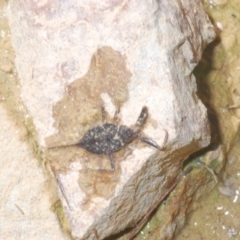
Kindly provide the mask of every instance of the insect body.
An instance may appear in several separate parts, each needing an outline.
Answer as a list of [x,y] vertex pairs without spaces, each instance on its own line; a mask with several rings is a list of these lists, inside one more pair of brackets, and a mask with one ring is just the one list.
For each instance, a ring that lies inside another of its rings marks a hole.
[[[127,126],[105,123],[101,125],[96,126],[89,130],[84,136],[76,145],[96,154],[108,154],[109,158],[111,162],[111,166],[114,171],[115,166],[112,154],[116,152],[125,146],[134,139],[138,137],[142,141],[147,143],[156,148],[160,149],[157,143],[150,139],[142,136],[139,132],[141,127],[144,123],[148,115],[147,107],[143,107],[139,117],[137,121],[133,130]],[[102,108],[103,116],[103,120],[105,122],[104,111]]]
[[94,127],[87,132],[79,143],[77,143],[77,146],[84,148],[89,151],[96,154],[109,154],[117,151],[127,144],[130,141],[134,138],[136,134],[129,128],[125,126],[120,126],[113,124],[106,123],[105,125],[99,126]]
[[[107,154],[109,157],[111,163],[111,167],[114,171],[115,165],[113,158],[113,153],[118,151],[132,141],[133,139],[138,138],[142,141],[160,150],[161,149],[157,143],[151,139],[144,137],[139,133],[142,125],[143,125],[148,115],[147,107],[144,106],[136,123],[134,129],[128,127],[123,125],[117,125],[108,123],[104,123],[105,121],[104,109],[102,107],[102,113],[103,123],[102,125],[98,125],[90,129],[83,137],[78,143],[72,145],[78,146],[83,148],[90,152],[97,154]],[[165,141],[166,143],[166,138]],[[69,146],[71,145],[66,145]]]

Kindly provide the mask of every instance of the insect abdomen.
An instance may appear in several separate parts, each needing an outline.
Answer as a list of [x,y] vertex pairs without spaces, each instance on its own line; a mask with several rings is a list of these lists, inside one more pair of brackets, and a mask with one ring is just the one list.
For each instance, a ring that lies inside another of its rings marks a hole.
[[125,126],[119,126],[112,124],[105,124],[103,125],[94,127],[87,132],[84,136],[83,138],[77,145],[93,153],[98,154],[106,154],[115,152],[119,150],[127,143],[128,143],[131,138],[133,134],[132,130]]

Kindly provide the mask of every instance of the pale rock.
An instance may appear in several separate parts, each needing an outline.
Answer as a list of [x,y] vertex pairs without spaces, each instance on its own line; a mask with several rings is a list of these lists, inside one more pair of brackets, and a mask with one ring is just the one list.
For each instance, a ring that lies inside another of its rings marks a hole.
[[52,239],[67,240],[68,238],[62,232],[59,226],[57,217],[51,209],[53,204],[50,200],[48,193],[51,183],[46,175],[40,167],[38,161],[33,157],[32,152],[27,143],[22,141],[27,135],[27,131],[23,128],[19,128],[19,124],[13,121],[9,116],[9,112],[5,109],[5,105],[1,102],[0,107],[0,120],[1,124],[0,133],[0,163],[1,167],[0,172],[0,187],[1,191],[0,206],[0,233],[1,239],[18,239],[39,240]]
[[197,86],[192,71],[199,61],[206,45],[214,39],[215,35],[214,29],[204,9],[200,0],[166,1],[52,1],[24,2],[17,0],[9,2],[8,16],[11,29],[11,40],[16,53],[16,66],[21,83],[21,96],[37,129],[40,146],[45,147],[76,143],[90,127],[101,123],[100,105],[104,105],[109,116],[108,121],[114,117],[115,111],[120,110],[118,116],[122,124],[132,126],[136,121],[143,105],[148,106],[149,116],[142,132],[162,146],[167,131],[168,137],[165,150],[161,152],[136,140],[128,145],[129,149],[122,150],[114,155],[117,168],[114,172],[101,171],[100,168],[109,169],[109,158],[92,154],[75,147],[53,149],[45,152],[48,164],[56,176],[61,200],[72,228],[72,235],[78,239],[101,239],[121,231],[137,222],[175,178],[181,170],[182,162],[192,153],[208,145],[210,141],[210,132],[206,109],[196,94]]

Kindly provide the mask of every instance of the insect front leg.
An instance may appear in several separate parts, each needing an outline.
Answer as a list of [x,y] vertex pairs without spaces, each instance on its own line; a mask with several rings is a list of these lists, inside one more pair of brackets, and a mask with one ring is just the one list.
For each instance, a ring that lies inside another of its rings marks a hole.
[[139,116],[135,125],[134,131],[135,133],[139,132],[141,127],[144,123],[145,122],[148,115],[148,111],[147,107],[144,106],[141,111],[140,116]]

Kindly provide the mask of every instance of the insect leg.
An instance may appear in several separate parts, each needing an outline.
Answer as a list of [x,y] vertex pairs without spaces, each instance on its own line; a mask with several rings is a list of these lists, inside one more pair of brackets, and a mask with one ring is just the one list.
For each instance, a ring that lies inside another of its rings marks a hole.
[[167,143],[168,138],[168,134],[166,130],[163,131],[165,131],[165,135],[164,140],[161,148],[155,141],[150,138],[145,137],[140,134],[138,134],[138,137],[141,141],[146,143],[160,150],[163,150],[165,148],[165,144]]
[[120,111],[119,106],[115,111],[113,119],[113,122],[118,125],[119,125],[120,121],[119,117],[118,116],[118,115]]
[[147,107],[144,106],[142,109],[142,110],[135,125],[134,133],[135,131],[135,133],[139,131],[141,127],[144,123],[148,115],[148,112]]
[[101,107],[102,121],[103,125],[106,121],[106,112],[104,107],[102,105]]
[[56,173],[55,175],[56,179],[61,192],[64,199],[67,204],[68,207],[71,211],[72,209],[69,203],[65,190],[60,180],[59,181],[59,177]]
[[112,170],[115,170],[115,163],[113,158],[113,154],[111,153],[108,154],[110,161]]
[[146,143],[158,149],[160,149],[160,146],[153,140],[149,138],[145,137],[144,137],[140,134],[138,134],[138,136],[141,141]]

